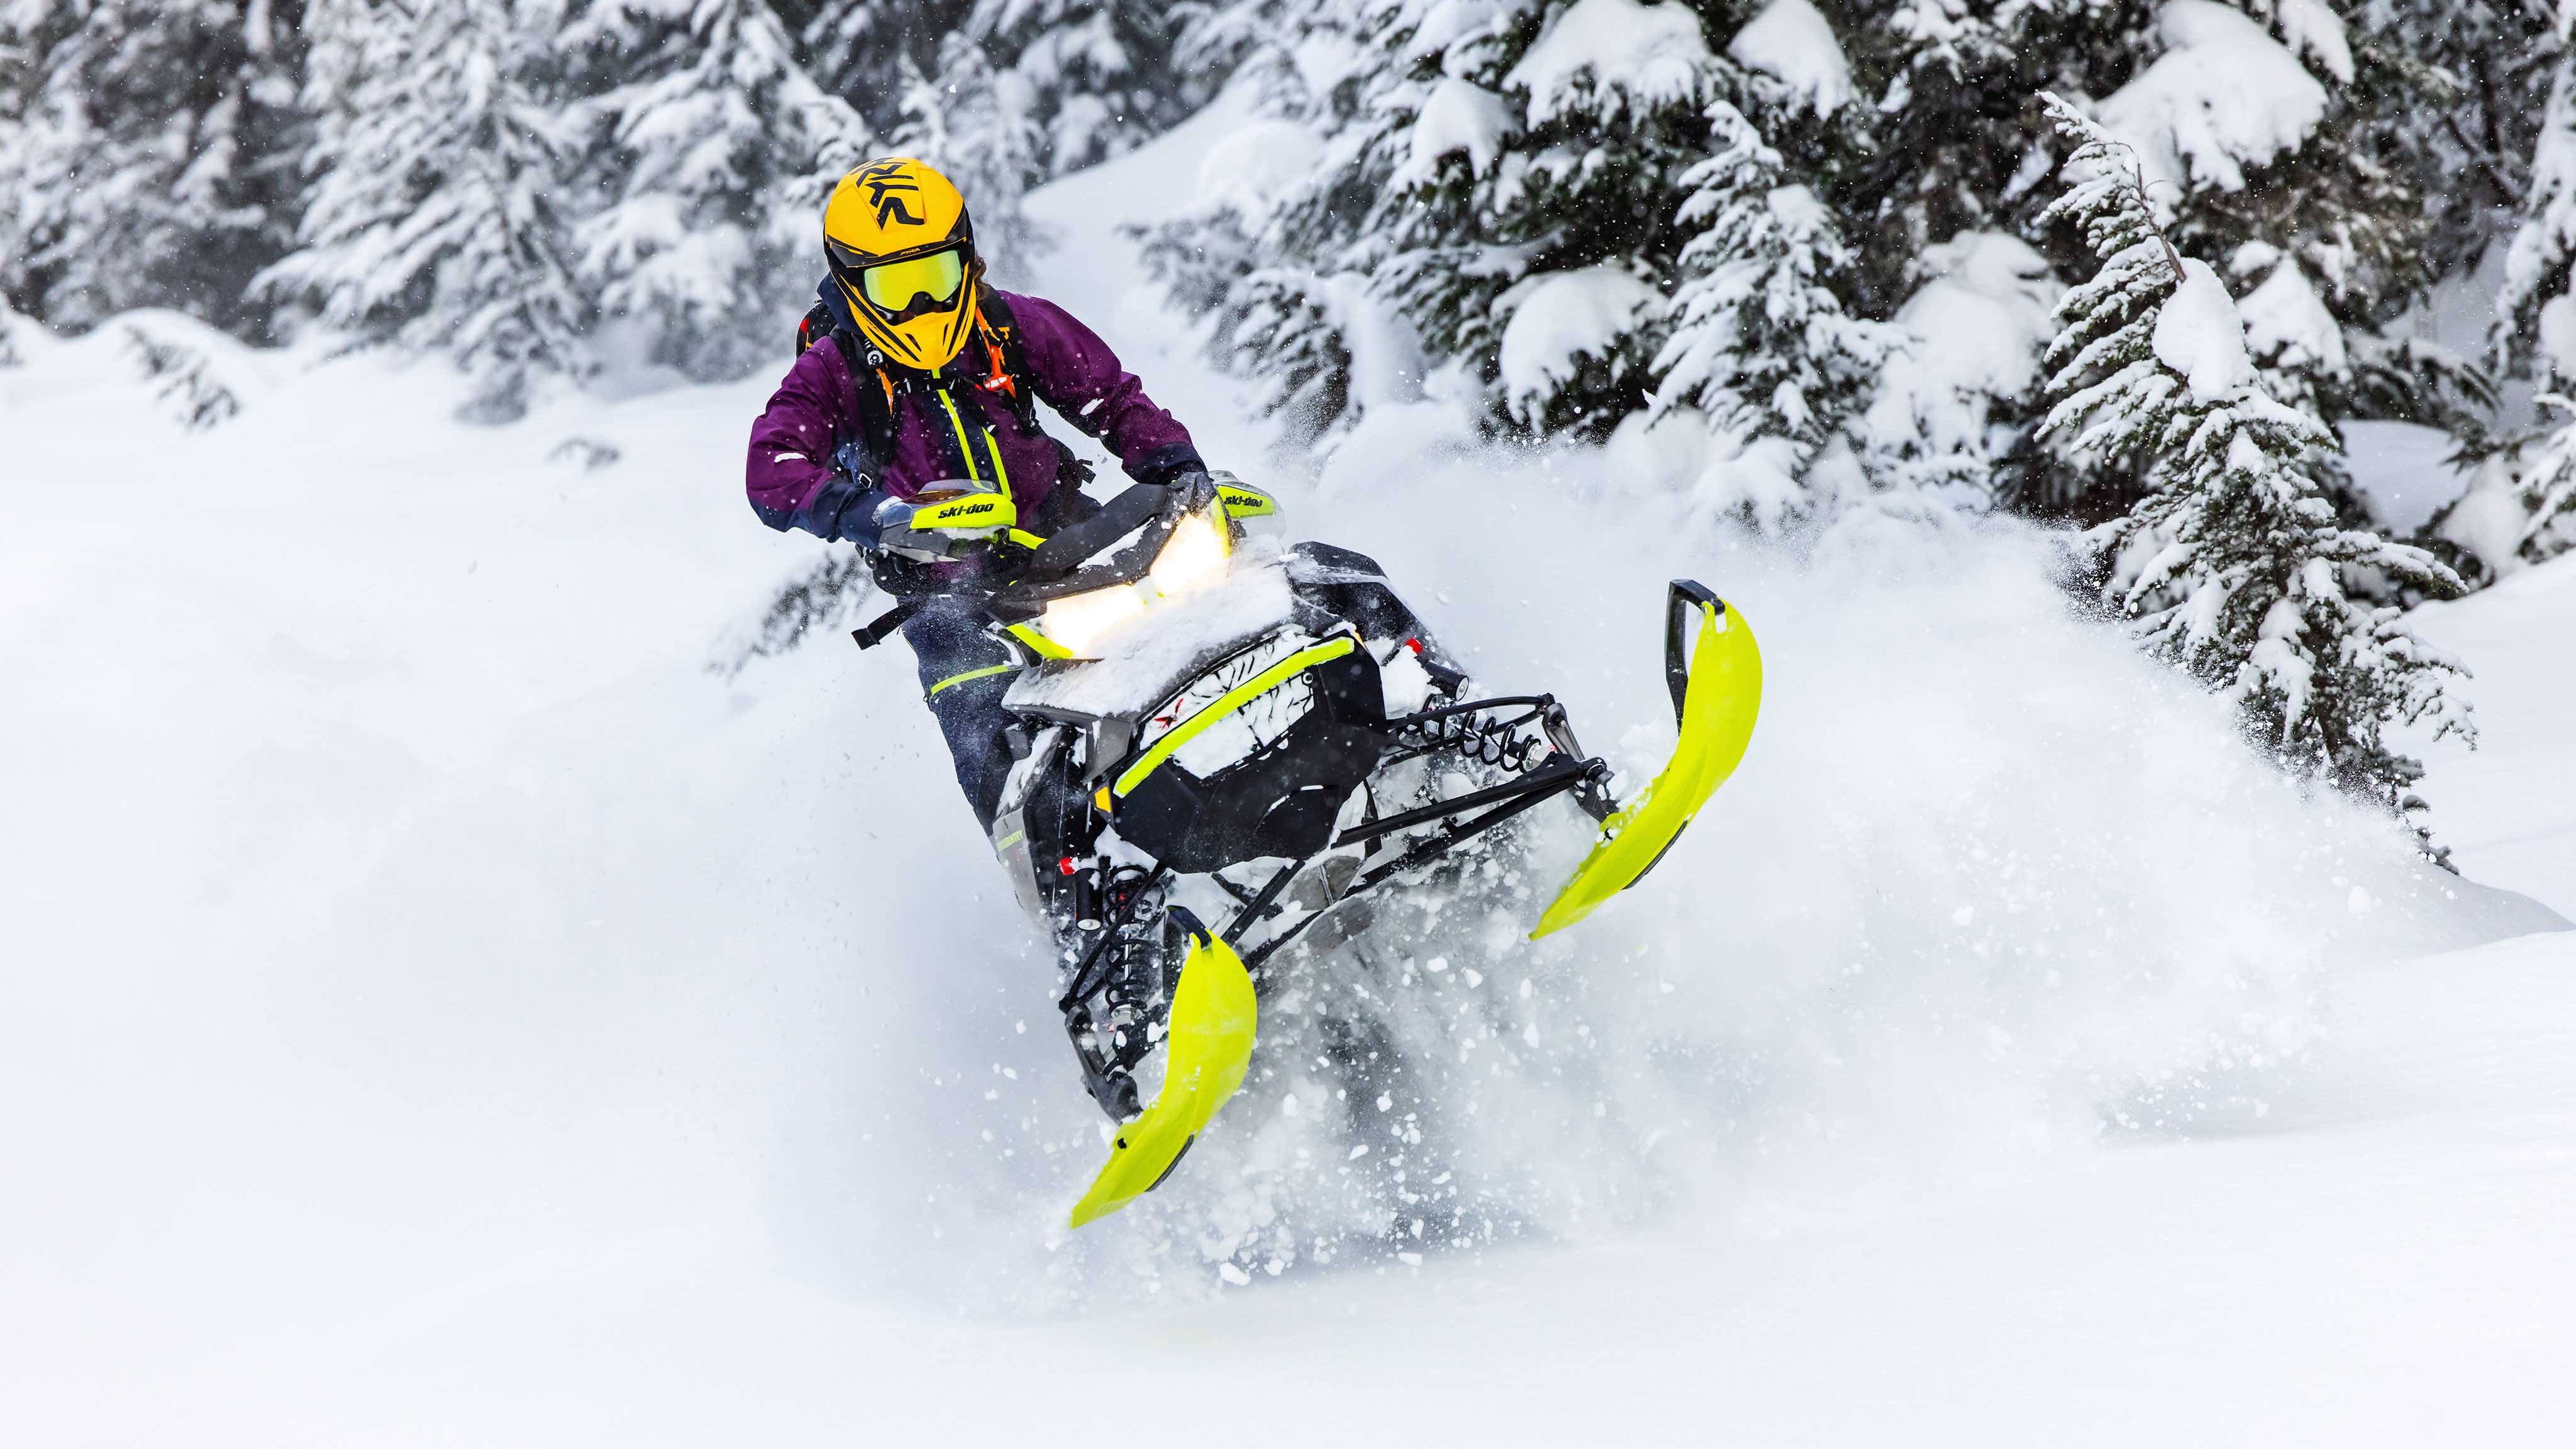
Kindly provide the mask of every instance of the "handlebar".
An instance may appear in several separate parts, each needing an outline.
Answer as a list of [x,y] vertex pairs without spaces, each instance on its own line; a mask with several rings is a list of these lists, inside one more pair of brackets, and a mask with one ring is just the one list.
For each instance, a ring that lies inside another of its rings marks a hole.
[[1154,520],[1163,510],[1171,492],[1158,485],[1139,483],[1122,490],[1089,518],[1058,532],[1030,555],[1030,573],[1039,576],[1072,572],[1121,538]]
[[[1000,614],[1035,613],[1053,599],[1144,579],[1181,517],[1172,507],[1176,495],[1160,485],[1135,484],[1116,495],[1091,516],[1064,529],[1018,559],[1016,567],[1004,562],[999,570],[988,563],[978,576],[957,580],[958,591],[972,594]],[[1102,560],[1099,556],[1132,535],[1134,541]]]
[[1162,485],[1138,483],[1123,489],[1081,520],[1031,547],[997,538],[986,548],[947,560],[949,569],[930,564],[918,590],[889,588],[889,592],[949,595],[973,599],[1005,617],[1032,615],[1057,598],[1145,579],[1181,519],[1184,495]]

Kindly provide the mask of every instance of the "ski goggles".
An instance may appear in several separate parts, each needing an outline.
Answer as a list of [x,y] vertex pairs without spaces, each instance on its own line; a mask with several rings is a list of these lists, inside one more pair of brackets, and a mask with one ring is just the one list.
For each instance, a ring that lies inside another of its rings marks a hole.
[[895,323],[927,313],[945,309],[956,300],[968,269],[962,249],[952,246],[912,257],[860,266],[847,256],[835,256],[846,283],[855,272],[856,289],[866,302]]

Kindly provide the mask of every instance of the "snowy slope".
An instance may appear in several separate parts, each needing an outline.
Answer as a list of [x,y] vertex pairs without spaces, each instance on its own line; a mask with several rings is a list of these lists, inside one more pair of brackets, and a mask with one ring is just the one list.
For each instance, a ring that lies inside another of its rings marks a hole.
[[[1447,1082],[1461,1109],[1430,1147],[1511,1225],[1464,1248],[1313,1251],[1350,1222],[1333,1131],[1259,1087],[1156,1201],[1070,1241],[1052,1227],[1097,1153],[1025,936],[948,780],[904,663],[827,641],[729,678],[706,667],[724,637],[816,549],[759,529],[735,493],[738,439],[767,382],[551,408],[497,431],[454,427],[447,379],[367,359],[220,358],[258,377],[238,417],[190,434],[105,337],[35,344],[0,382],[0,922],[0,1395],[12,1444],[1053,1442],[1079,1431],[1130,1442],[2282,1443],[2565,1442],[2576,1191],[2576,940],[2538,907],[2424,870],[2380,823],[2292,796],[2234,744],[2221,711],[2057,606],[2040,541],[2016,530],[1840,539],[1813,568],[1653,526],[1596,457],[1472,451],[1433,404],[1379,409],[1320,482],[1272,470],[1304,527],[1380,555],[1494,683],[1559,688],[1594,745],[1639,768],[1666,743],[1653,636],[1662,578],[1695,573],[1740,602],[1769,651],[1767,717],[1743,774],[1651,883],[1562,946],[1513,953],[1474,1005],[1517,1028]],[[2549,675],[2575,588],[2563,563],[2431,618],[2479,671],[2489,745],[2428,782],[2470,873],[2571,908],[2567,700]],[[1045,287],[1099,323],[1224,462],[1260,472],[1265,438],[1141,293],[1113,223],[1187,202],[1224,114],[1037,199],[1064,237]],[[606,467],[554,456],[573,437],[613,444]]]
[[2576,747],[2576,646],[2576,555],[2510,575],[2497,586],[2456,602],[2429,605],[2415,614],[2428,639],[2471,665],[2483,747],[2471,753],[2451,746],[2431,752],[2422,792],[2437,803],[2436,828],[2468,874],[2544,901],[2564,914],[2576,915]]

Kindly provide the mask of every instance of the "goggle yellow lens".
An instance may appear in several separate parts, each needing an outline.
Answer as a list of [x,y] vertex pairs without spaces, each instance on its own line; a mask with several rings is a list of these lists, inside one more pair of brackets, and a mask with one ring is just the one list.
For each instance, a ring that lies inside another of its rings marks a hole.
[[870,303],[887,312],[902,312],[926,295],[933,304],[944,304],[955,297],[964,277],[965,267],[961,251],[952,248],[909,259],[868,267],[861,274],[863,292]]

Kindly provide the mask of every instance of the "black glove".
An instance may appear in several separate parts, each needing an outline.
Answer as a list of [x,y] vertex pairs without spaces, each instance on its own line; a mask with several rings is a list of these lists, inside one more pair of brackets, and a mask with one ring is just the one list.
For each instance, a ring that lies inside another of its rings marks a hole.
[[873,580],[881,591],[896,598],[914,598],[951,593],[951,583],[939,567],[879,549],[862,549],[862,555],[866,560]]
[[1216,483],[1206,467],[1193,465],[1178,472],[1164,482],[1171,495],[1170,506],[1176,513],[1195,513],[1204,511],[1215,502],[1218,496]]

